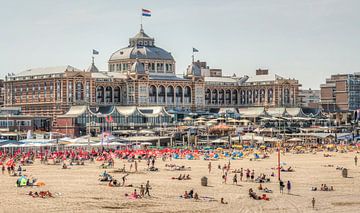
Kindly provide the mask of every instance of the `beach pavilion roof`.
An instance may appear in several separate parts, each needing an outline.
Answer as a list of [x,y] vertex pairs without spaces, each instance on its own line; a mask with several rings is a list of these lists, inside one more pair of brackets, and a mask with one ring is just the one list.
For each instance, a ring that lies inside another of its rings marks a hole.
[[151,118],[151,117],[168,116],[173,116],[166,111],[164,107],[158,106],[139,107],[135,106],[116,106],[118,107],[110,106],[100,107],[95,110],[83,105],[84,106],[72,106],[69,110],[68,112],[63,115],[59,116],[61,118],[74,118],[78,117],[87,112],[101,116],[106,116],[111,115],[116,111],[121,115],[128,117],[129,116],[136,114],[146,117]]
[[241,108],[239,109],[239,113],[241,117],[259,117],[267,115],[267,114],[264,109],[264,107],[253,107],[249,108]]
[[160,115],[167,116],[173,116],[167,112],[164,107],[158,106],[139,107],[135,106],[117,106],[116,109],[118,113],[124,116],[130,116],[134,114],[134,113],[138,113],[143,116],[146,117],[159,117]]
[[281,117],[285,116],[286,112],[286,109],[284,108],[268,108],[266,111],[267,114],[273,117]]
[[122,115],[125,116],[130,116],[136,112],[137,111],[137,107],[135,106],[120,106],[116,107],[117,112]]
[[286,108],[286,111],[289,116],[294,117],[301,117],[302,113],[302,112],[301,108],[297,108],[299,107],[295,108]]
[[71,106],[71,107],[68,112],[63,115],[62,115],[58,117],[71,118],[77,117],[79,116],[86,112],[87,108],[87,106]]

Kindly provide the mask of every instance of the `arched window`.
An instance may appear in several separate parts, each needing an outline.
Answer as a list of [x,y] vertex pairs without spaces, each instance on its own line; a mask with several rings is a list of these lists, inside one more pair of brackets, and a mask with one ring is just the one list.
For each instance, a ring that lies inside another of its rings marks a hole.
[[119,86],[116,86],[114,89],[114,102],[116,103],[120,103],[121,101],[121,90]]
[[166,89],[167,103],[172,103],[170,104],[174,103],[174,87],[172,86],[168,86]]
[[273,89],[269,88],[271,89],[268,89],[268,100],[267,100],[270,105],[273,101]]
[[266,90],[262,89],[260,91],[260,98],[259,96],[260,100],[260,103],[264,103],[265,99],[265,91]]
[[240,90],[240,104],[246,104],[246,92],[244,90]]
[[218,92],[215,88],[212,92],[212,104],[218,104],[219,103],[218,100]]
[[158,92],[158,103],[165,103],[165,87],[161,85],[160,87],[159,85]]
[[222,89],[220,89],[219,92],[219,104],[224,104],[225,94],[224,90]]
[[253,103],[252,100],[252,92],[253,91],[249,90],[247,92],[247,104],[252,104]]
[[284,103],[286,104],[290,104],[290,92],[288,88],[287,87],[284,91]]
[[99,103],[104,103],[105,98],[104,95],[104,87],[102,86],[98,86],[96,89],[96,102]]
[[207,104],[211,104],[211,93],[210,89],[207,89],[205,92],[205,103]]
[[152,84],[149,88],[149,102],[152,103],[156,103],[157,101],[157,88],[153,85]]
[[185,101],[183,101],[187,104],[191,103],[191,88],[188,86],[185,87],[184,95]]
[[237,90],[233,90],[232,93],[232,104],[237,105],[238,103],[238,91]]
[[80,81],[76,83],[76,101],[82,101],[83,99],[83,86],[82,81],[81,83]]
[[231,104],[231,91],[230,90],[226,90],[225,95],[225,103],[227,104]]
[[108,86],[107,86],[105,91],[106,103],[112,103],[113,101],[112,94],[113,96],[113,91],[112,87]]
[[178,86],[176,88],[176,103],[182,103],[183,101],[183,91],[182,87]]

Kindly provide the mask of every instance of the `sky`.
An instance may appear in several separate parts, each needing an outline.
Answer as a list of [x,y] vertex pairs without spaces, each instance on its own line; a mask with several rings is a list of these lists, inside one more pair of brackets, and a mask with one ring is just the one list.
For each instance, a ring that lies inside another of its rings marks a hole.
[[5,0],[0,0],[0,77],[4,77],[7,73],[15,73],[32,68],[71,65],[81,69],[87,69],[91,62],[92,48],[97,50],[101,53],[95,57],[95,62],[100,70],[107,70],[107,61],[113,52],[128,45],[128,39],[136,34],[140,27],[141,8],[152,10],[152,16],[143,18],[144,31],[154,39],[156,45],[172,53],[176,61],[177,74],[182,74],[191,62],[192,46],[200,51],[195,55],[196,60],[207,61],[210,67],[223,69],[223,75],[237,74],[237,76],[254,75],[257,68],[269,69],[270,74],[277,74],[284,77],[298,79],[305,89],[309,88],[316,89],[332,74],[360,72],[360,23],[360,0],[189,0],[47,0]]

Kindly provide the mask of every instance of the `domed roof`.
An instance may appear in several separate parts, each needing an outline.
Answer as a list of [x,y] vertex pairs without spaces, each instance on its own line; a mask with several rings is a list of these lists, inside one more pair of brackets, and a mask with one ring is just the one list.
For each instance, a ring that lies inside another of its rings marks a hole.
[[188,66],[187,71],[187,75],[197,76],[201,76],[201,71],[200,66],[199,68],[196,64],[192,63],[192,64]]
[[174,59],[170,53],[161,48],[155,47],[156,46],[151,47],[141,46],[136,46],[134,47],[127,47],[119,50],[112,54],[109,60],[110,61],[114,60],[129,59],[137,59],[135,58],[142,59],[151,59],[170,60],[174,60]]
[[129,46],[125,48],[123,48],[113,53],[110,58],[109,61],[125,59],[151,59],[170,60],[174,60],[170,52],[168,52],[165,50],[161,48],[155,46],[155,43],[154,38],[149,37],[144,31],[142,27],[141,28],[139,33],[138,33],[133,37],[129,39]]
[[143,64],[139,62],[138,58],[135,63],[132,66],[130,70],[130,72],[135,73],[141,74],[145,74],[145,69]]

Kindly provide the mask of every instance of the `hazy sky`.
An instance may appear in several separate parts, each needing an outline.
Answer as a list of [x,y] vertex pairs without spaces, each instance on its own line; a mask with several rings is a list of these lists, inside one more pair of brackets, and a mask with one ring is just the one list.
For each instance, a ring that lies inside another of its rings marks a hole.
[[128,39],[139,31],[141,8],[151,9],[152,17],[143,19],[145,32],[155,38],[156,45],[171,52],[177,63],[177,73],[182,74],[191,61],[192,47],[196,47],[200,51],[195,59],[204,60],[213,68],[222,68],[225,74],[254,75],[256,68],[268,68],[271,72],[287,77],[293,77],[299,79],[304,88],[318,88],[330,74],[341,73],[350,73],[360,71],[360,0],[236,0],[232,1],[220,0],[132,0],[125,1],[117,0],[23,0],[0,0],[0,72],[2,77],[9,72],[17,73],[29,68],[65,65],[68,64],[84,70],[90,65],[92,48],[97,50],[101,53],[96,58],[96,64],[102,70],[107,70],[107,61],[113,52],[128,45]]

